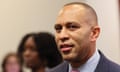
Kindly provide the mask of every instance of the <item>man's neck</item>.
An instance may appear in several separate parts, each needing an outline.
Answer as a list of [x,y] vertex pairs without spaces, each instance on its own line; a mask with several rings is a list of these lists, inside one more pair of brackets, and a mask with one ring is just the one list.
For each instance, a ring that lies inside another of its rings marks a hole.
[[[98,50],[96,48],[96,50],[92,57],[91,57],[83,64],[81,65],[77,65],[80,67],[73,67],[70,63],[69,66],[69,72],[71,72],[72,69],[77,69],[82,72],[94,72],[99,62],[100,58],[100,56]],[[91,65],[92,65],[92,66],[91,67]]]
[[73,61],[70,62],[72,67],[74,68],[78,68],[79,67],[88,61],[90,57],[91,58],[93,56],[96,50],[97,49],[94,49],[87,54],[86,55],[85,57],[81,59],[77,58],[76,61],[75,61],[71,62]]

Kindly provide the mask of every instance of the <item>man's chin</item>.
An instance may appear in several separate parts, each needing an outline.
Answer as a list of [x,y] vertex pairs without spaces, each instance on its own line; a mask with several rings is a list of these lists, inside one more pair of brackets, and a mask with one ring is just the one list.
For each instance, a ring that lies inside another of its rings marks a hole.
[[70,61],[74,59],[75,58],[71,55],[63,55],[63,59],[67,61]]

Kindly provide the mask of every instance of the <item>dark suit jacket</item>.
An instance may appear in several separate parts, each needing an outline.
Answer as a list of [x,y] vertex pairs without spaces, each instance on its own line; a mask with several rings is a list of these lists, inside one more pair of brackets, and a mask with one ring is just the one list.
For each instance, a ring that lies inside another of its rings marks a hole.
[[69,66],[68,62],[64,61],[63,63],[57,66],[52,69],[50,69],[52,70],[48,72],[68,72],[68,66]]
[[[99,51],[100,55],[100,60],[95,70],[95,72],[120,72],[120,66],[117,64],[109,60],[100,52]],[[51,70],[53,71],[50,72],[68,72],[69,69],[67,68],[69,67],[67,62],[64,62],[64,63],[59,66],[58,66]]]
[[95,71],[96,72],[120,72],[120,66],[117,64],[109,60],[99,51],[100,55],[100,60]]

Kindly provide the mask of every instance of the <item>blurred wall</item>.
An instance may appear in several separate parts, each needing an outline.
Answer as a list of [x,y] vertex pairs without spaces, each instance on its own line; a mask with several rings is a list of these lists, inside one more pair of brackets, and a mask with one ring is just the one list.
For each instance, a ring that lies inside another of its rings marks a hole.
[[[30,32],[45,31],[53,32],[54,34],[54,29],[53,25],[54,25],[57,14],[60,9],[65,3],[72,2],[73,0],[58,0],[54,0],[54,2],[50,0],[0,0],[0,61],[1,61],[4,55],[8,52],[12,51],[16,51],[18,45],[21,39],[25,34]],[[119,37],[119,28],[118,17],[117,0],[99,0],[101,1],[95,0],[75,0],[73,1],[81,1],[86,2],[93,6],[97,12],[99,19],[99,23],[102,28],[102,32],[97,44],[98,45],[97,48],[100,48],[105,54],[108,57],[117,62],[120,63],[120,56]]]
[[[53,32],[54,28],[53,26],[55,22],[56,17],[59,10],[65,3],[73,1],[74,0],[70,0],[39,0],[0,0],[0,63],[6,53],[13,51],[17,51],[16,50],[21,39],[25,34],[30,32],[45,31]],[[81,1],[79,0],[75,0],[74,1]],[[1,66],[1,62],[0,64]]]
[[86,0],[86,2],[90,4],[90,5],[94,7],[97,12],[98,16],[99,24],[101,28],[101,33],[99,38],[97,42],[97,48],[98,48],[109,58],[120,64],[120,28],[119,17],[118,0],[99,0],[101,1],[95,0]]

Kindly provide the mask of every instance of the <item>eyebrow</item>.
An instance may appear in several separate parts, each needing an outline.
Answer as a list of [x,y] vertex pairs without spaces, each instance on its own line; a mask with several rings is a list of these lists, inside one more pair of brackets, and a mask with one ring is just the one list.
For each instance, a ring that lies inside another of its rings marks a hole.
[[67,25],[70,24],[75,24],[79,25],[79,23],[72,21],[66,23]]

